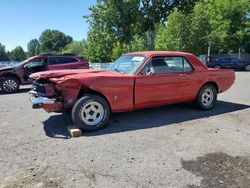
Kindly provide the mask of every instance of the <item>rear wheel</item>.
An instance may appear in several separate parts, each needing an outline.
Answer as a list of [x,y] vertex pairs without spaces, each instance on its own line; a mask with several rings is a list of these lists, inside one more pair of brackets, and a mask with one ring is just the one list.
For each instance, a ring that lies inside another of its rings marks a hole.
[[110,109],[108,104],[106,100],[99,96],[97,95],[91,94],[83,97],[78,100],[75,104],[72,110],[72,119],[76,126],[86,131],[94,131],[102,128],[108,121],[110,114]]
[[4,93],[14,93],[18,91],[20,87],[20,82],[17,78],[11,77],[6,77],[2,79],[1,78],[0,85],[1,91]]
[[197,106],[201,109],[206,110],[213,108],[217,100],[217,92],[216,88],[212,85],[210,84],[206,84],[208,85],[204,85],[200,90],[196,98],[195,102]]
[[218,64],[214,66],[214,68],[219,69],[221,68],[221,65],[218,65]]
[[247,65],[243,68],[247,71],[250,71],[250,65]]

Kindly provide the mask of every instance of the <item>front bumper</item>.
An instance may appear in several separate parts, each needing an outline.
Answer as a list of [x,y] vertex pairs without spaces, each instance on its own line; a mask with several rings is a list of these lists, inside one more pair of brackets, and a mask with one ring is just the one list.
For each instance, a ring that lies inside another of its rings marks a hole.
[[55,98],[40,97],[36,97],[34,94],[33,96],[33,92],[29,92],[29,94],[32,94],[31,98],[30,96],[30,100],[32,104],[32,105],[43,104],[54,104],[56,100]]
[[34,91],[30,91],[29,94],[31,94],[30,101],[32,104],[32,108],[34,109],[43,108],[45,111],[50,112],[61,112],[63,109],[63,103],[59,101],[55,98],[49,98],[44,96],[40,96],[39,93],[38,93]]

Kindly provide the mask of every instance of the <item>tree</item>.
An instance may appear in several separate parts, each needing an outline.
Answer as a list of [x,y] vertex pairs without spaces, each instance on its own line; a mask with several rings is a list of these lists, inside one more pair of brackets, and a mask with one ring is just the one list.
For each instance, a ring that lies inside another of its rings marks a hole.
[[250,11],[250,5],[249,0],[213,0],[205,2],[207,3],[209,21],[210,26],[211,24],[211,31],[209,35],[209,42],[211,46],[212,52],[224,53],[229,52],[237,52],[239,47],[246,49],[250,42],[250,34],[247,30],[247,18],[246,20],[247,15]]
[[87,43],[84,39],[83,41],[74,41],[70,43],[63,48],[61,52],[64,53],[72,53],[78,55],[80,55],[86,57],[87,55]]
[[190,51],[189,48],[189,44],[190,38],[189,40],[190,32],[189,28],[190,18],[183,13],[176,11],[174,13],[169,16],[168,20],[167,27],[163,24],[159,26],[157,34],[156,45],[156,49],[159,50],[172,50],[177,51],[175,50],[184,51]]
[[27,54],[29,57],[32,56],[38,55],[40,52],[40,44],[38,40],[36,39],[32,39],[32,41],[31,39],[27,45],[28,52],[27,53]]
[[[123,0],[119,1],[115,0],[98,0],[95,6],[90,8],[91,13],[89,16],[85,16],[90,23],[90,28],[88,36],[88,55],[92,61],[106,61],[114,58],[118,56],[118,54],[126,52],[133,51],[135,46],[142,50],[153,50],[155,47],[155,32],[158,24],[167,20],[167,16],[175,9],[185,11],[190,10],[196,0],[171,0],[173,1],[165,0]],[[134,41],[138,39],[140,41]]]
[[168,17],[173,11],[174,10],[178,10],[184,12],[188,12],[193,9],[194,3],[198,0],[170,0],[172,1],[166,0],[140,0],[140,14],[141,12],[140,23],[141,33],[145,35],[148,46],[149,49],[154,50],[155,48],[155,44],[156,30],[158,25],[167,21]]
[[128,1],[122,0],[123,1],[111,0],[98,0],[96,5],[90,8],[91,13],[89,16],[85,16],[90,23],[91,27],[96,27],[96,25],[99,25],[103,32],[109,32],[112,36],[115,41],[114,43],[118,42],[122,44],[122,45],[126,45],[128,49],[131,49],[131,42],[133,37],[136,33],[137,29],[139,13],[139,9],[140,3],[138,0],[132,0]]
[[157,31],[156,48],[162,50],[174,50],[187,51],[198,55],[206,53],[208,47],[210,44],[213,53],[220,53],[237,52],[239,47],[243,48],[247,51],[250,39],[249,32],[247,32],[247,21],[246,16],[250,6],[247,2],[247,0],[213,0],[209,1],[203,1],[196,3],[192,13],[184,13],[180,11],[175,11],[168,17],[168,21],[166,25],[161,25]]
[[102,29],[98,29],[102,26],[100,25],[96,25],[90,29],[88,33],[88,37],[87,39],[88,43],[87,47],[88,46],[87,50],[88,60],[92,62],[109,62],[111,61],[112,51],[114,44],[111,34],[108,32],[103,32]]
[[0,43],[0,61],[8,61],[9,59],[6,51],[5,46]]
[[10,56],[11,60],[16,61],[21,61],[25,59],[26,59],[26,55],[22,47],[20,46],[18,46],[15,48],[10,52]]
[[40,43],[41,47],[41,50],[44,52],[57,52],[64,48],[67,44],[71,43],[73,39],[69,36],[57,30],[52,30],[46,29],[48,30],[43,31],[40,37],[39,38]]

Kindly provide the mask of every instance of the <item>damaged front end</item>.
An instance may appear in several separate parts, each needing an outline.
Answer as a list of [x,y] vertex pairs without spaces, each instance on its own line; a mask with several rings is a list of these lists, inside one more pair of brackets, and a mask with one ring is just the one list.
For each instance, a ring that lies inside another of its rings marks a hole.
[[63,100],[64,102],[64,100],[62,95],[60,91],[56,88],[56,84],[52,82],[47,78],[40,78],[34,81],[30,92],[28,93],[31,94],[30,100],[32,104],[32,108],[36,109],[38,108],[42,108],[46,110],[44,111],[51,112],[62,112],[64,108]]

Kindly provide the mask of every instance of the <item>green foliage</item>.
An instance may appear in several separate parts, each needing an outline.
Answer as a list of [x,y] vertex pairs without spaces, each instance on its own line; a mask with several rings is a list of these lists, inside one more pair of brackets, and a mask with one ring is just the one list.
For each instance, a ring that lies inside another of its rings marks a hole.
[[98,0],[95,6],[90,8],[91,13],[89,16],[85,16],[90,23],[90,29],[88,35],[88,56],[91,61],[109,61],[115,58],[120,54],[129,51],[134,51],[135,49],[142,50],[153,50],[155,46],[155,33],[157,26],[161,22],[165,21],[172,10],[177,9],[185,12],[190,10],[196,0],[175,0],[171,1],[167,0],[123,0],[119,1],[115,0]]
[[8,55],[6,51],[5,46],[0,43],[0,61],[8,61],[9,60]]
[[40,52],[40,44],[38,40],[36,39],[32,39],[32,41],[31,39],[27,45],[28,52],[27,53],[28,57],[34,56],[39,54]]
[[174,50],[187,51],[188,46],[187,45],[187,44],[189,40],[190,33],[189,29],[190,19],[184,14],[180,12],[177,11],[175,12],[169,16],[169,19],[166,28],[164,24],[160,25],[157,33],[156,48],[158,50]]
[[80,55],[86,57],[87,55],[87,44],[85,40],[83,41],[74,41],[68,44],[62,49],[61,53],[72,53],[78,55]]
[[212,0],[207,2],[209,21],[210,26],[211,24],[211,31],[209,35],[209,41],[212,47],[212,50],[219,53],[231,52],[232,51],[237,51],[239,47],[247,48],[246,40],[249,46],[250,44],[250,33],[246,31],[246,26],[247,22],[246,17],[247,14],[250,10],[250,4],[248,0]]
[[88,39],[87,37],[88,45],[87,51],[88,59],[89,61],[94,62],[110,62],[111,60],[112,50],[113,46],[113,42],[112,38],[108,32],[101,32],[101,30],[97,28],[99,28],[100,27],[96,25],[96,26],[91,28],[88,33]]
[[21,61],[25,59],[26,59],[26,54],[21,46],[17,46],[17,47],[13,49],[10,53],[10,59],[13,61]]
[[168,21],[166,25],[161,25],[157,32],[156,49],[161,50],[172,50],[187,51],[198,55],[206,53],[207,48],[210,44],[213,53],[220,53],[237,52],[239,47],[246,49],[248,52],[250,39],[249,36],[249,32],[247,32],[247,23],[246,16],[249,11],[250,6],[247,0],[212,0],[210,1],[203,1],[196,3],[192,13],[184,13],[180,11],[175,11],[168,17]]
[[61,32],[57,30],[52,30],[48,29],[44,31],[43,31],[39,39],[40,40],[41,50],[44,52],[57,52],[64,48],[67,44],[71,43],[73,39],[71,38],[73,37],[68,36]]

